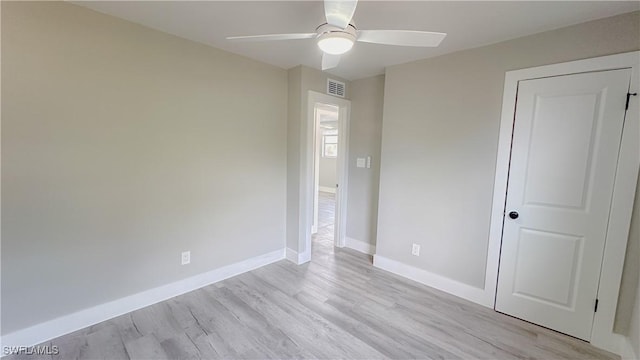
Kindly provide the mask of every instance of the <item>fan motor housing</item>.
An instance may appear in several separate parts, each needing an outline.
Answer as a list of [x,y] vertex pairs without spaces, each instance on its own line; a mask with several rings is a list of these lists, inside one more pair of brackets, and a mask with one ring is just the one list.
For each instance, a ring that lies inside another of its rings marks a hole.
[[319,26],[316,30],[317,34],[318,34],[317,38],[319,39],[323,37],[340,34],[342,36],[349,38],[355,42],[357,35],[357,29],[350,23],[345,29],[332,25],[326,23]]

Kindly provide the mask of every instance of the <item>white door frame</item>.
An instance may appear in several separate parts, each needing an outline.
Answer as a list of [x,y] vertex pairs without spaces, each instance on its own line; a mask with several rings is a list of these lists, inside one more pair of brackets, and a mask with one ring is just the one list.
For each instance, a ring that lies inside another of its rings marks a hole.
[[[600,348],[620,354],[623,336],[613,332],[613,328],[628,237],[640,160],[640,109],[638,96],[632,97],[625,119],[611,206],[598,292],[599,306],[595,314],[591,336],[591,343]],[[484,292],[487,300],[495,307],[495,300],[505,207],[508,171],[509,167],[512,131],[515,114],[518,81],[578,73],[628,68],[632,69],[630,93],[639,93],[640,51],[633,52],[506,72],[505,80],[492,207],[485,286]]]
[[336,247],[344,247],[346,234],[347,192],[348,180],[349,125],[351,101],[313,91],[308,91],[306,126],[306,132],[302,138],[303,157],[305,166],[301,167],[303,181],[301,185],[301,204],[300,211],[302,212],[300,229],[303,229],[304,252],[301,258],[307,261],[311,258],[311,232],[313,223],[314,211],[315,183],[315,144],[316,134],[315,103],[321,103],[339,106],[339,115],[337,171],[338,188],[336,190],[336,211],[334,241]]

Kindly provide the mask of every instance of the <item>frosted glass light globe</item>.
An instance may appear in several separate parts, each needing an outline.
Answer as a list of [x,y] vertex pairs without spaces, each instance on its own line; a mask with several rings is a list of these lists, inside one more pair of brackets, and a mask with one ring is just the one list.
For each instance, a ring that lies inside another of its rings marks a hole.
[[353,46],[354,42],[353,38],[350,34],[344,33],[337,33],[332,33],[323,34],[320,38],[317,43],[319,48],[324,52],[333,55],[340,55],[345,53],[349,51]]

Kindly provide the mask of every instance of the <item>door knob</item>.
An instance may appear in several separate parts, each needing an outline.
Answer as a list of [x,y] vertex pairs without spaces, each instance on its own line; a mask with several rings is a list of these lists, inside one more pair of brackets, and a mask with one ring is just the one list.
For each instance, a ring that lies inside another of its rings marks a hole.
[[511,219],[517,219],[519,217],[519,213],[515,211],[510,211],[512,212],[508,212],[510,213],[508,214]]

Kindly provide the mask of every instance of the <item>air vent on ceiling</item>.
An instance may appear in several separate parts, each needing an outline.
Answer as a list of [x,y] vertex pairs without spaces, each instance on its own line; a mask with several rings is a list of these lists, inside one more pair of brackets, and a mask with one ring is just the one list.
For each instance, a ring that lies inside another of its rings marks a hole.
[[331,79],[327,79],[327,94],[336,96],[344,98],[345,96],[345,83],[335,80]]

